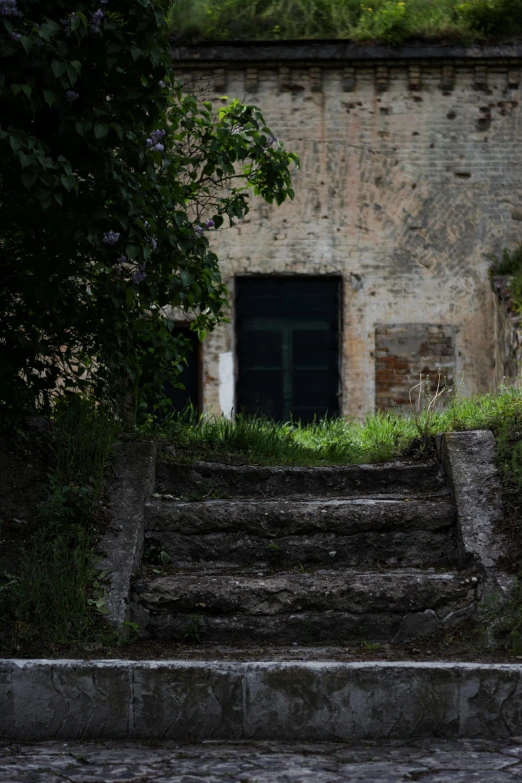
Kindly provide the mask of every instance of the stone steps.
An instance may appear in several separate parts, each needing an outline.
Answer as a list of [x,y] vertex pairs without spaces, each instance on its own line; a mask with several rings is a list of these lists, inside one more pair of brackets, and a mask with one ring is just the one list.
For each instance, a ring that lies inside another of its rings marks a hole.
[[166,552],[172,558],[169,565],[145,567],[135,582],[132,596],[133,618],[140,626],[143,637],[182,642],[192,638],[211,644],[267,644],[284,645],[403,640],[429,633],[470,616],[475,606],[477,578],[454,570],[459,564],[455,507],[438,462],[309,468],[236,466],[202,463],[187,465],[164,459],[158,463],[156,489],[144,512],[144,553]]
[[321,570],[314,573],[279,572],[256,570],[219,572],[215,569],[209,573],[198,571],[138,580],[134,587],[134,602],[139,603],[148,633],[156,639],[181,641],[192,634],[207,642],[238,643],[260,641],[280,644],[337,642],[364,638],[375,640],[402,640],[431,632],[470,615],[474,607],[477,578],[463,573],[426,571],[418,569],[397,569],[393,571]]
[[383,494],[408,496],[408,493],[437,493],[444,485],[440,464],[434,461],[416,464],[409,464],[397,462],[378,465],[364,465],[333,467],[264,467],[243,465],[239,466],[200,462],[193,464],[184,464],[162,459],[157,464],[157,484],[159,489],[176,497],[188,496],[192,500],[241,497],[254,499],[300,497],[344,497]]
[[147,504],[145,514],[145,548],[154,546],[167,552],[177,567],[194,563],[247,564],[255,563],[277,565],[292,563],[352,567],[377,565],[396,566],[450,565],[456,563],[455,512],[454,505],[444,498],[434,501],[420,500],[414,497],[397,499],[375,497],[348,499],[325,499],[305,501],[272,500],[268,501],[222,500],[195,502],[179,502],[157,501]]

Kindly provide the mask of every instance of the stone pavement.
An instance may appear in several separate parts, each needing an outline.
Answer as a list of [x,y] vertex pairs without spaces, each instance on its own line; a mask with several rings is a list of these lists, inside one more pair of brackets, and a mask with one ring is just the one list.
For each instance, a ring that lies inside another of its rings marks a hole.
[[48,742],[31,745],[8,744],[0,743],[0,783],[151,783],[324,783],[405,783],[416,781],[427,783],[522,783],[522,736],[508,740],[439,740],[362,742],[357,744],[327,743],[278,744],[274,743],[208,743],[188,745],[171,742],[146,743],[96,742]]

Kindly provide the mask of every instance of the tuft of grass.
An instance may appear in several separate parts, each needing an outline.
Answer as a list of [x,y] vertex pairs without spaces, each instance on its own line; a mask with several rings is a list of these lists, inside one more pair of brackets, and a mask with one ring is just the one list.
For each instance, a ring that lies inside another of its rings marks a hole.
[[110,412],[88,400],[75,395],[58,405],[55,411],[52,437],[56,460],[55,472],[50,478],[49,495],[38,510],[38,525],[32,538],[25,547],[18,572],[13,575],[4,575],[0,589],[0,608],[2,623],[12,627],[18,640],[35,642],[51,649],[62,646],[82,646],[92,635],[100,615],[106,612],[104,597],[104,576],[97,573],[94,562],[98,519],[97,510],[102,488],[102,478],[115,434],[115,422]]
[[176,37],[184,39],[233,40],[350,39],[356,41],[378,40],[397,45],[410,38],[438,39],[458,39],[467,42],[487,37],[503,37],[512,38],[522,32],[522,0],[379,0],[363,3],[358,0],[232,0],[174,0],[168,16],[171,31]]
[[504,420],[522,415],[522,393],[516,389],[504,388],[497,393],[478,396],[470,399],[462,398],[458,392],[448,393],[449,402],[446,407],[439,410],[424,410],[410,416],[398,410],[378,411],[367,416],[363,423],[338,418],[326,418],[310,424],[295,422],[278,423],[263,417],[237,415],[234,421],[210,415],[197,416],[191,408],[180,414],[172,414],[160,425],[150,420],[141,428],[144,433],[152,434],[174,444],[177,459],[190,462],[201,460],[268,465],[299,465],[306,466],[375,463],[396,459],[414,443],[417,447],[417,455],[429,451],[429,440],[439,432],[457,430],[484,429],[499,430]]

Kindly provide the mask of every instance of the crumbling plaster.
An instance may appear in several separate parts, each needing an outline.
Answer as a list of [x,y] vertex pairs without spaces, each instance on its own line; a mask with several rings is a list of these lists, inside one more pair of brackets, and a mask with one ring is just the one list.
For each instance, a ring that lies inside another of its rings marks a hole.
[[230,294],[232,323],[221,325],[204,343],[203,407],[220,414],[219,354],[234,352],[234,277],[241,275],[340,275],[343,281],[342,336],[342,414],[361,417],[375,406],[375,325],[432,323],[455,326],[455,378],[465,393],[491,390],[498,381],[494,343],[496,310],[488,275],[491,254],[520,241],[522,162],[519,61],[500,58],[482,61],[421,59],[414,67],[406,61],[351,63],[353,70],[341,62],[303,63],[262,62],[253,67],[241,62],[228,61],[216,80],[211,62],[184,60],[177,65],[182,78],[219,106],[224,94],[257,104],[264,112],[268,125],[288,149],[299,153],[302,167],[293,176],[296,199],[277,208],[255,199],[250,214],[236,227],[216,233],[212,238]]

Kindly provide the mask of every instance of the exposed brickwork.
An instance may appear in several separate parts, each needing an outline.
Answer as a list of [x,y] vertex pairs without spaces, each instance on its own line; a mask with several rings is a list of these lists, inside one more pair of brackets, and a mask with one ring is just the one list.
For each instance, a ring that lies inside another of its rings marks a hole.
[[[246,50],[244,61],[221,61],[217,44],[206,61],[202,50],[193,61],[188,48],[178,69],[184,80],[195,82],[217,109],[223,97],[205,77],[219,67],[226,70],[227,96],[251,100],[261,107],[270,127],[286,146],[301,155],[301,169],[294,177],[296,198],[279,209],[255,201],[247,218],[235,228],[215,234],[214,243],[233,306],[229,321],[206,339],[204,354],[204,407],[219,414],[219,354],[235,350],[234,278],[243,275],[289,274],[304,275],[337,274],[343,277],[342,350],[342,413],[360,418],[376,404],[374,340],[376,327],[397,324],[443,324],[454,328],[454,377],[466,394],[494,389],[503,373],[495,363],[496,301],[488,276],[491,254],[500,254],[504,246],[512,247],[522,239],[522,114],[520,108],[520,51],[498,47],[482,58],[478,49],[472,57],[405,57],[397,49],[387,60],[366,58],[318,59],[319,48],[295,44],[301,52],[313,51],[313,63],[281,54],[275,59],[257,57],[255,45]],[[255,65],[257,90],[251,94]]]
[[[430,393],[435,394],[440,377],[440,384],[450,386],[454,384],[455,363],[454,340],[455,328],[442,325],[418,324],[378,326],[375,331],[375,370],[376,404],[379,409],[384,409],[395,405],[402,406],[410,404],[410,390],[422,381],[429,377],[430,381]],[[419,392],[418,388],[412,392],[412,400],[417,400]]]

